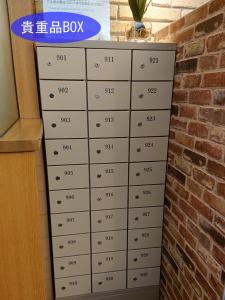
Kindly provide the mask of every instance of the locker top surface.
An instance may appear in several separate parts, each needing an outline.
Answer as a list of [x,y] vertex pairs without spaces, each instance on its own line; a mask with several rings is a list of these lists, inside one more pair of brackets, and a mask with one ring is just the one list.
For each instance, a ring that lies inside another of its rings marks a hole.
[[86,41],[70,43],[57,44],[37,43],[36,42],[35,46],[38,47],[69,48],[87,48],[92,49],[90,48],[97,49],[119,49],[138,50],[148,50],[169,51],[175,51],[176,49],[176,43],[165,43],[143,42],[133,42],[127,41],[123,42],[111,41],[102,41],[86,40]]

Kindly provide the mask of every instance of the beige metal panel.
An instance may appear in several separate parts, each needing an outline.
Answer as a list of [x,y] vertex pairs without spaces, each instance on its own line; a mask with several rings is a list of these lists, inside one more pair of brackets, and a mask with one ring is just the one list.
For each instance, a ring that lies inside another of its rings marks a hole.
[[161,262],[161,248],[148,248],[150,249],[131,250],[128,251],[128,269],[136,269],[150,267],[155,267],[160,266]]
[[89,254],[90,252],[90,233],[85,233],[87,234],[80,234],[63,236],[55,237],[52,238],[53,248],[53,256],[56,257],[69,256],[85,254]]
[[109,111],[107,112],[89,112],[89,126],[90,138],[113,137],[128,137],[129,135],[129,112],[127,111]]
[[122,230],[120,231],[112,231],[106,232],[92,233],[92,249],[93,253],[106,252],[124,250],[126,250],[127,246],[127,230]]
[[116,164],[95,164],[90,166],[91,183],[91,187],[117,186],[126,185],[128,184],[128,163],[118,163]]
[[130,184],[133,185],[155,184],[165,183],[166,169],[166,165],[167,163],[163,161],[164,162],[156,162],[136,163],[131,163],[130,166]]
[[135,80],[173,80],[174,71],[175,55],[175,51],[152,51],[138,50],[134,50],[133,53],[133,70],[132,79]]
[[91,163],[100,163],[119,162],[128,162],[129,146],[129,142],[128,138],[123,138],[119,139],[90,139],[90,159]]
[[4,134],[8,129],[11,126],[15,123],[19,116],[18,111],[16,91],[14,73],[10,35],[10,27],[9,23],[8,14],[7,2],[8,1],[4,0],[0,2],[0,26],[1,30],[0,41],[1,48],[0,57],[0,80],[1,84],[0,93],[0,136]]
[[170,112],[169,110],[162,110],[160,111],[133,111],[131,114],[131,137],[152,136],[168,136],[169,132]]
[[51,80],[40,80],[40,84],[41,102],[43,110],[86,110],[86,85],[85,81],[63,81],[59,80],[55,81]]
[[54,261],[54,272],[55,278],[66,277],[68,277],[80,275],[85,275],[90,274],[91,270],[91,258],[90,254],[88,255],[83,255],[67,257],[59,258],[55,258]]
[[128,288],[141,287],[148,286],[152,286],[159,285],[160,279],[160,268],[158,267],[156,268],[148,268],[136,270],[128,270]]
[[76,295],[88,294],[91,293],[91,275],[82,275],[84,276],[80,276],[65,278],[55,279],[55,283],[56,297],[58,298]]
[[120,251],[116,252],[111,252],[95,254],[92,255],[92,272],[95,273],[100,273],[112,271],[126,270],[126,258],[127,252],[125,251]]
[[108,209],[119,208],[126,208],[127,206],[127,187],[108,187],[104,188],[92,188],[91,191],[91,209],[94,210]]
[[128,110],[130,107],[130,82],[126,82],[92,81],[88,81],[88,106],[89,110]]
[[131,106],[133,110],[138,109],[170,109],[171,105],[173,83],[172,81],[170,82],[133,82],[132,85],[132,104]]
[[54,236],[65,235],[83,233],[88,233],[90,230],[90,216],[89,212],[77,212],[75,213],[51,214],[52,234]]
[[52,190],[66,189],[81,188],[88,188],[89,186],[89,176],[88,165],[70,165],[66,166],[52,166],[48,167],[48,171],[49,189]]
[[131,138],[130,141],[130,160],[133,161],[154,161],[167,160],[167,159],[168,137],[151,137],[147,138]]
[[153,247],[161,247],[162,239],[162,228],[149,228],[145,229],[137,229],[129,230],[128,233],[128,249],[150,248]]
[[87,76],[88,80],[130,80],[131,76],[131,50],[125,50],[103,49],[87,49]]
[[96,232],[114,230],[126,229],[127,227],[127,209],[117,209],[113,210],[110,210],[92,211],[91,214],[92,232]]
[[99,292],[116,290],[125,289],[126,287],[126,271],[119,271],[117,272],[112,272],[97,274],[93,274],[92,276],[93,292]]
[[164,195],[165,185],[147,185],[143,186],[130,186],[129,189],[129,207],[139,207],[158,206],[163,206],[164,202]]
[[75,189],[73,190],[49,191],[51,213],[62,213],[67,212],[84,211],[88,211],[89,209],[89,189]]
[[163,207],[147,207],[143,208],[130,208],[129,211],[129,218],[128,216],[129,222],[128,227],[129,229],[140,228],[154,227],[158,227],[162,226],[163,220]]
[[83,111],[84,112],[74,111],[43,111],[43,118],[44,124],[45,138],[81,138],[87,138],[87,113]]
[[81,164],[87,164],[88,162],[88,140],[86,139],[64,139],[62,140],[47,140],[45,141],[46,151],[47,163],[48,165]]
[[41,79],[76,79],[78,80],[85,79],[85,49],[79,49],[60,48],[46,47],[38,47],[37,50],[38,63],[39,77]]

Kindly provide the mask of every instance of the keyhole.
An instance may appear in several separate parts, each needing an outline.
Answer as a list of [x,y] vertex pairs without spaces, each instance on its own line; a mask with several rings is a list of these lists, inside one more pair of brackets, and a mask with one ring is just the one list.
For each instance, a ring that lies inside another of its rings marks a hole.
[[136,258],[134,258],[134,261],[137,262],[139,260]]
[[136,173],[137,178],[139,175],[140,177],[140,173]]
[[98,265],[102,265],[102,262],[98,262]]
[[52,100],[55,96],[53,93],[50,93],[49,96]]
[[138,125],[138,127],[141,127],[142,126],[142,122],[139,122]]
[[60,269],[63,270],[66,268],[63,266],[61,266]]
[[97,174],[97,178],[101,178],[101,174]]
[[99,154],[101,153],[101,150],[98,150],[96,151],[98,155]]
[[136,194],[135,199],[139,199],[139,195],[137,195]]
[[101,127],[101,125],[102,124],[98,123],[97,122],[96,127]]
[[142,69],[144,69],[145,68],[145,64],[141,64],[140,67]]
[[137,281],[137,278],[135,277],[134,276],[133,281]]
[[65,290],[67,288],[63,286],[63,287],[60,288],[63,290]]
[[138,147],[137,152],[141,152],[141,148],[139,148]]
[[58,227],[62,227],[62,224],[60,223],[59,222]]
[[62,245],[60,245],[59,248],[62,249],[65,247]]
[[134,241],[137,242],[138,240],[138,238],[135,238]]
[[145,96],[142,94],[140,94],[139,97],[141,99]]
[[98,245],[102,245],[102,242],[100,241],[98,241]]
[[53,123],[50,125],[54,128],[57,126],[55,125],[57,124]]
[[102,222],[102,220],[98,220],[98,223],[101,224]]
[[59,154],[58,151],[54,151],[54,155],[58,155]]
[[140,219],[137,217],[135,217],[135,221],[138,221]]
[[61,204],[63,202],[59,200],[58,199],[57,204]]
[[60,178],[59,176],[55,176],[57,177],[55,178],[57,181],[61,179]]
[[102,285],[102,282],[98,282],[98,285]]

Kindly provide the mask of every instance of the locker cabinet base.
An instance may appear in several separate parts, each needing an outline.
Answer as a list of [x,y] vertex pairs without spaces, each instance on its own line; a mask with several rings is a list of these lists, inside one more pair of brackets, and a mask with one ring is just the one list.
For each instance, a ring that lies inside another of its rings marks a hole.
[[110,300],[139,300],[137,299],[146,300],[159,300],[159,286],[151,286],[153,287],[137,288],[124,290],[108,292],[90,295],[77,296],[73,296],[62,298],[55,298],[58,300]]

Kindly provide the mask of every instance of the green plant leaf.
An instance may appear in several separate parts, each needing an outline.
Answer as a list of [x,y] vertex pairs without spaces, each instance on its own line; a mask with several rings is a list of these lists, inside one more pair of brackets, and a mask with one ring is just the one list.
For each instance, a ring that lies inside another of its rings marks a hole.
[[134,20],[138,22],[141,22],[143,17],[149,6],[152,0],[149,0],[148,4],[146,4],[147,2],[147,0],[128,0],[130,8],[131,9]]

